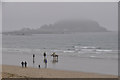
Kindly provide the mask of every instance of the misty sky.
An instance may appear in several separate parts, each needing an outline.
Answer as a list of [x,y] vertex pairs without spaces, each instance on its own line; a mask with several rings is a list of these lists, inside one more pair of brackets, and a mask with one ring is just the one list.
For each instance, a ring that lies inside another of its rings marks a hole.
[[57,2],[59,3],[53,2],[24,2],[18,3],[14,2],[11,2],[7,3],[3,3],[3,8],[2,6],[3,12],[2,20],[3,26],[3,31],[19,30],[20,29],[25,27],[32,28],[38,28],[42,25],[44,24],[48,24],[53,23],[60,20],[73,19],[90,19],[98,22],[101,26],[105,27],[110,30],[114,30],[112,31],[118,30],[118,6],[117,2],[92,2],[94,3],[90,2]]
[[[0,1],[0,32],[2,32],[2,6]],[[1,40],[0,39],[0,41],[1,41]]]

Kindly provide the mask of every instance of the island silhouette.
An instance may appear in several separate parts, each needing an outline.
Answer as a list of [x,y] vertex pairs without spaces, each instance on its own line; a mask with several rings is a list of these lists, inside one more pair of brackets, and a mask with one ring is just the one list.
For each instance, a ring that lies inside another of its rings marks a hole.
[[108,30],[100,25],[98,22],[91,20],[60,20],[62,21],[58,21],[53,24],[45,24],[40,27],[41,28],[36,29],[24,28],[20,30],[16,31],[7,32],[3,32],[3,34],[7,34],[8,36],[8,34],[17,35],[22,35],[37,34],[63,34],[70,33],[74,33],[81,32],[79,33],[83,32],[81,33],[85,32],[83,33],[92,32],[108,32]]

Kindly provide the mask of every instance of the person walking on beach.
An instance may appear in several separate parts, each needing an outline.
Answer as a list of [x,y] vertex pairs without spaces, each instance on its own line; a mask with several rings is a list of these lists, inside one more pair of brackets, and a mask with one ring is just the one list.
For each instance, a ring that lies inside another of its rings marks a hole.
[[21,63],[23,69],[24,65],[24,62],[23,61]]
[[44,60],[46,57],[46,52],[44,52],[43,57],[44,55]]
[[27,66],[27,62],[25,60],[25,64],[24,62],[25,65],[25,69]]

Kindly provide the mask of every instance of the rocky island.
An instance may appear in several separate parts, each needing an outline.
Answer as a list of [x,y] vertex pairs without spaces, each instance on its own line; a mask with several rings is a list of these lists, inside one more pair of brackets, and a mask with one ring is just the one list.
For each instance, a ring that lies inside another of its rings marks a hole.
[[47,24],[43,25],[39,28],[37,29],[33,29],[25,28],[18,31],[7,32],[3,32],[3,34],[7,34],[8,36],[8,34],[17,35],[22,35],[37,34],[63,34],[70,33],[83,32],[81,33],[85,32],[83,33],[90,32],[107,32],[108,30],[100,25],[98,22],[90,20],[63,20],[61,21],[56,22],[53,24]]

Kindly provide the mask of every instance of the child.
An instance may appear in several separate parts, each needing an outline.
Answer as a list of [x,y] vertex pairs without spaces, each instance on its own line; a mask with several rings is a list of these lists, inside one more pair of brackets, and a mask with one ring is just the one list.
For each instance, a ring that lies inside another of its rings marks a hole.
[[40,65],[38,65],[38,66],[40,70]]

